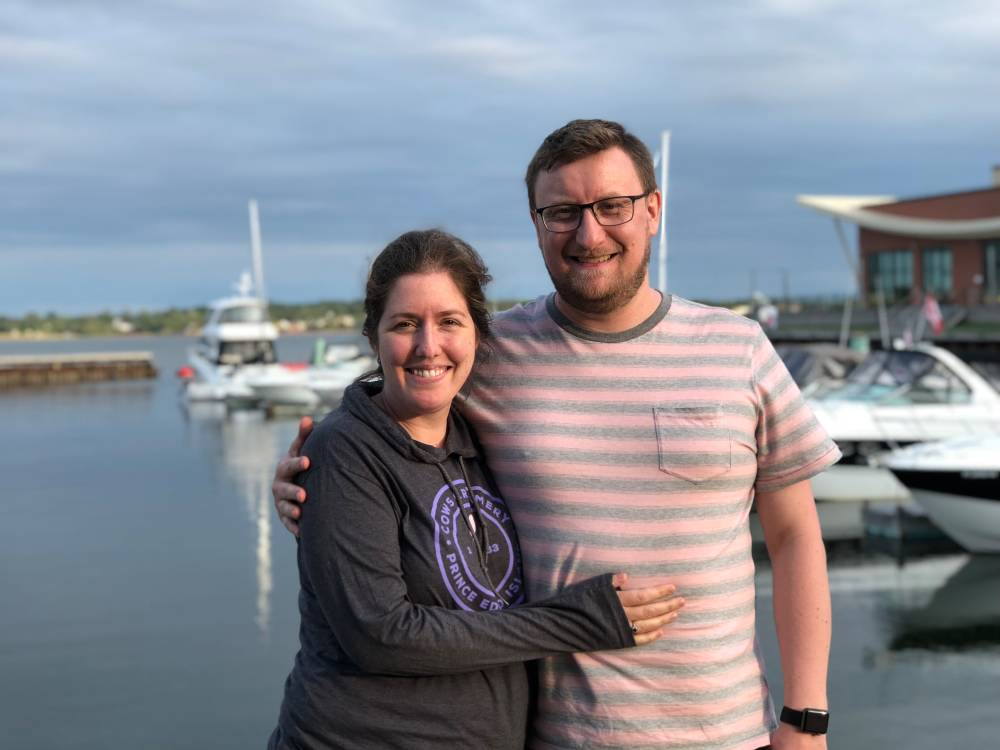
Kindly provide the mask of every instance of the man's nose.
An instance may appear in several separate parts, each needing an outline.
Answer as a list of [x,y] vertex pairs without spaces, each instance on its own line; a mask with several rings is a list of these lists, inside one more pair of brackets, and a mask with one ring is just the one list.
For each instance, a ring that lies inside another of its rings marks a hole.
[[588,208],[583,210],[581,218],[580,224],[576,231],[576,240],[577,244],[584,248],[593,248],[601,246],[607,238],[606,230],[597,220],[592,210]]

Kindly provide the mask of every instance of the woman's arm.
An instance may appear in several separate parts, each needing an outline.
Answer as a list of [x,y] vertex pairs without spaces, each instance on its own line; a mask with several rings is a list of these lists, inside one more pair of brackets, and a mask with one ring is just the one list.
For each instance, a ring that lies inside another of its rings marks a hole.
[[[583,581],[540,603],[497,612],[471,612],[411,603],[400,564],[399,523],[392,505],[381,487],[371,479],[312,457],[313,469],[303,476],[304,488],[313,501],[301,520],[299,562],[326,619],[344,653],[365,672],[410,676],[443,674],[482,669],[559,653],[622,648],[635,643],[629,622],[609,575]],[[656,610],[660,616],[677,609],[682,602],[677,600]]]

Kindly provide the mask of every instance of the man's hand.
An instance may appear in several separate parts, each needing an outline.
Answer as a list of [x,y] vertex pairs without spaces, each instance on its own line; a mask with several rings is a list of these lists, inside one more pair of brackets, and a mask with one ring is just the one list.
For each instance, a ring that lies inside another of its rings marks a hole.
[[313,420],[309,417],[304,417],[300,420],[298,432],[285,457],[278,462],[272,485],[272,494],[276,510],[282,525],[297,537],[299,529],[297,521],[301,513],[300,505],[306,501],[306,491],[295,484],[294,480],[297,475],[309,467],[309,458],[299,456],[303,445],[313,428]]
[[778,729],[771,736],[771,747],[775,750],[827,750],[827,735],[814,735],[801,732],[791,725],[780,721]]

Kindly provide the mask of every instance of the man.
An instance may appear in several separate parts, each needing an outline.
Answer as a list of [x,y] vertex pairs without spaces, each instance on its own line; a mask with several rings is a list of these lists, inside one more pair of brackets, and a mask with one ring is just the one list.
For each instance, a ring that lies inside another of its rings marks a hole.
[[[830,632],[830,606],[823,547],[808,479],[840,458],[836,448],[818,426],[758,324],[734,314],[661,294],[648,285],[649,248],[662,208],[648,149],[616,122],[575,120],[546,137],[525,174],[531,217],[555,293],[497,316],[493,353],[478,366],[463,409],[480,434],[488,460],[519,529],[529,595],[541,598],[580,578],[610,570],[629,570],[632,586],[667,576],[687,602],[684,612],[658,644],[628,652],[606,652],[547,659],[539,664],[539,699],[532,748],[706,748],[731,750],[825,748],[826,679]],[[784,677],[784,720],[776,726],[755,638],[753,570],[747,514],[755,497],[774,570],[774,609]],[[302,491],[288,483],[304,466],[297,454],[303,429],[288,457],[279,465],[273,490],[282,521],[293,530]]]

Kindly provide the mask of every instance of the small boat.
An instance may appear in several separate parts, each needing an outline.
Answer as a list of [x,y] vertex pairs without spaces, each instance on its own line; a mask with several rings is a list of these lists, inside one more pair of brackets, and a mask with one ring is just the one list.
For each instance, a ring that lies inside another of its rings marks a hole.
[[254,276],[245,271],[236,287],[237,294],[211,303],[209,316],[196,346],[189,351],[189,364],[177,372],[185,382],[183,394],[187,402],[219,402],[230,408],[274,407],[307,410],[336,399],[353,380],[373,367],[373,358],[362,354],[356,345],[317,346],[322,353],[312,367],[307,363],[279,363],[276,354],[277,328],[270,322],[267,302],[263,290],[263,271],[257,203],[251,200],[249,206]]
[[1000,436],[986,437],[968,437],[913,446],[894,452],[884,463],[909,490],[914,499],[943,531],[971,552],[1000,553]]
[[844,457],[838,464],[812,480],[813,491],[817,500],[906,500],[909,496],[907,489],[878,462],[891,451],[910,444],[962,436],[1000,434],[1000,392],[977,370],[948,351],[929,344],[919,344],[909,349],[876,351],[852,372],[840,387],[816,392],[809,401],[814,414],[842,451]]

